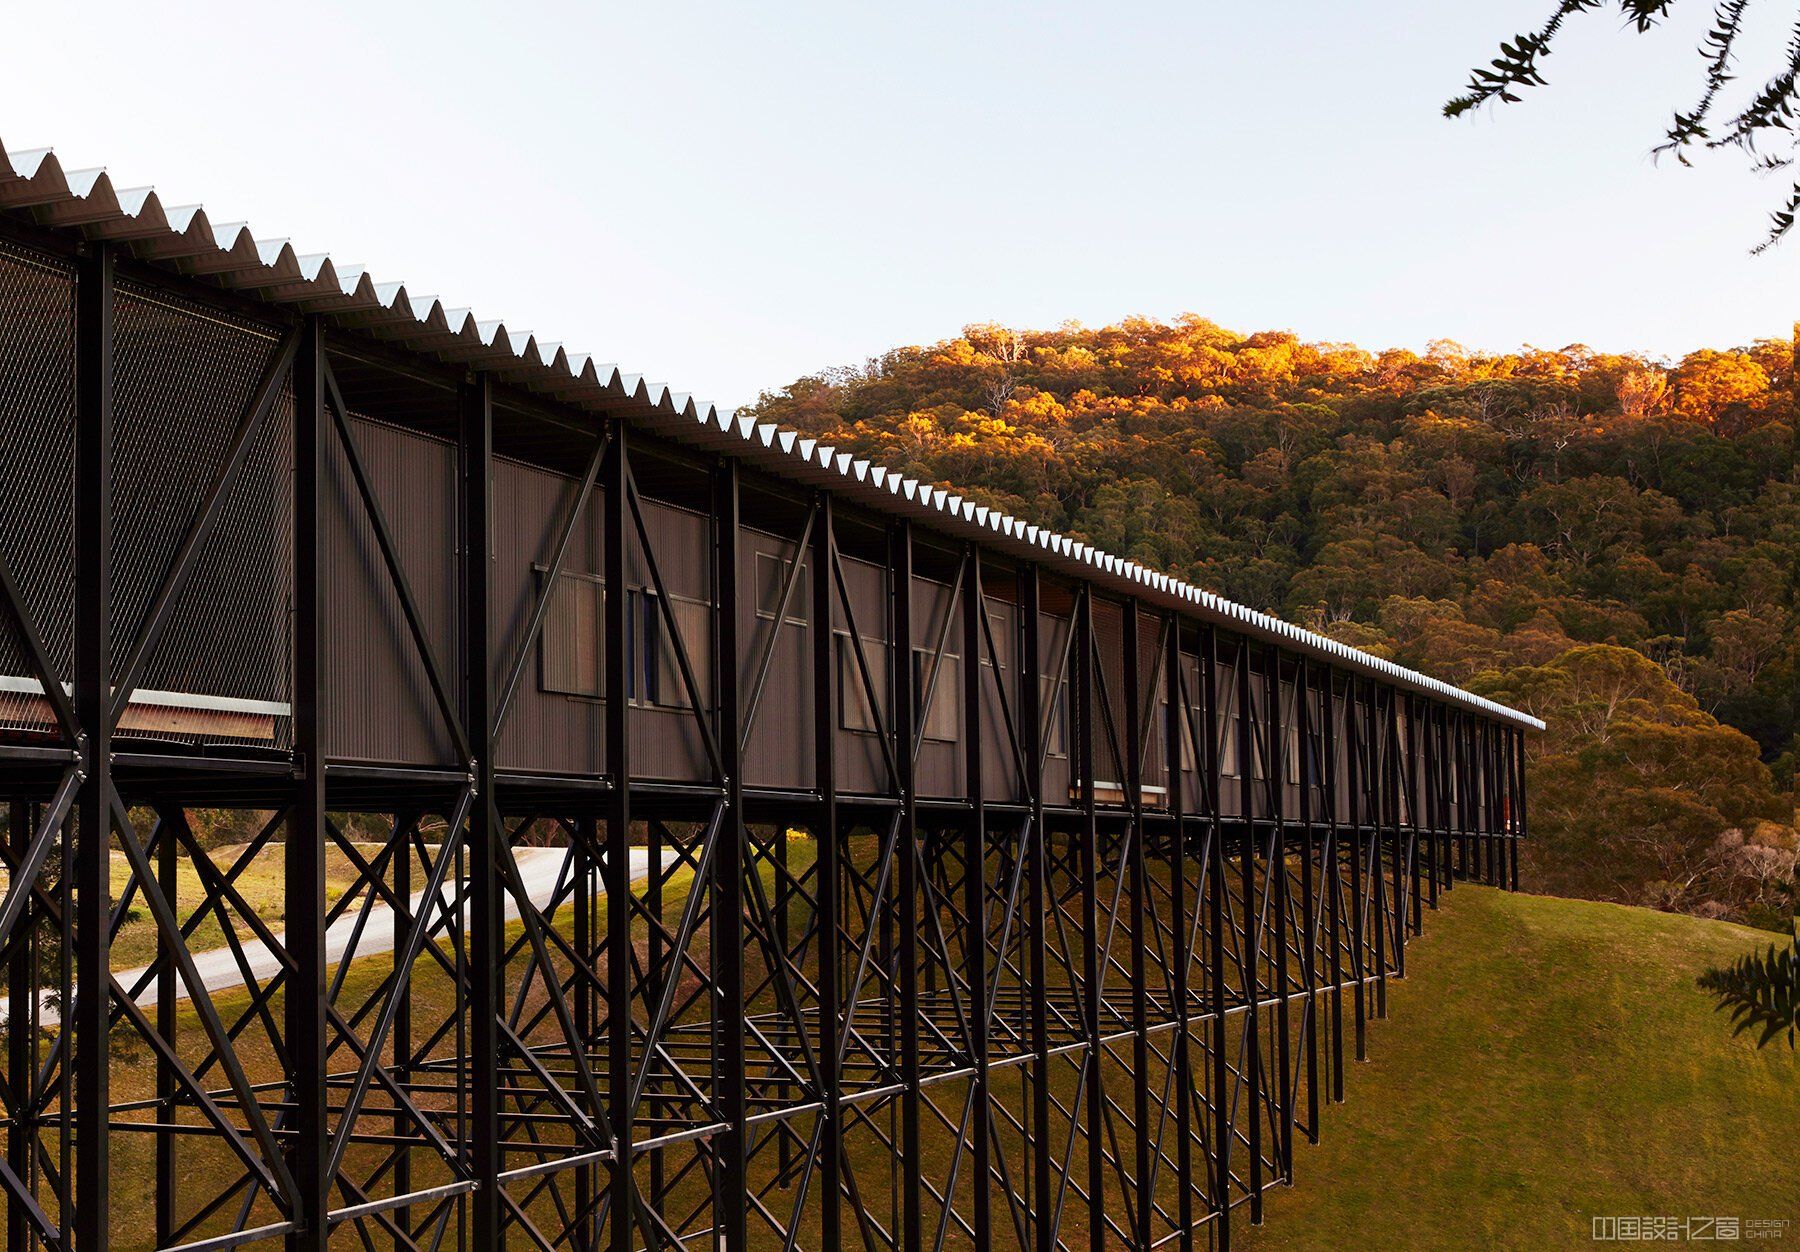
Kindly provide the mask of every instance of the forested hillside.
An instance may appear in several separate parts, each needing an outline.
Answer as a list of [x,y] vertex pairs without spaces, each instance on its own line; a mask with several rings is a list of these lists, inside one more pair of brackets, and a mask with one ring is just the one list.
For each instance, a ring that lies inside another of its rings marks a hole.
[[1196,317],[1036,332],[977,325],[936,346],[899,349],[860,367],[802,379],[760,400],[758,414],[935,482],[1541,715],[1552,729],[1531,747],[1533,834],[1527,886],[1783,926],[1796,906],[1795,765],[1800,756],[1799,497],[1794,436],[1800,393],[1793,343],[1777,339],[1730,351],[1698,350],[1674,364],[1574,347],[1484,356],[1441,341],[1422,354],[1303,342],[1282,331],[1243,336]]

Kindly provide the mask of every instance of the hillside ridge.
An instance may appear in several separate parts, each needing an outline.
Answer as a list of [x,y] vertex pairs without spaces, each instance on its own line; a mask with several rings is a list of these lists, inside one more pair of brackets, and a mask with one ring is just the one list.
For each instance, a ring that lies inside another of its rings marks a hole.
[[1800,493],[1794,433],[1800,406],[1794,342],[1776,338],[1729,350],[1699,349],[1672,363],[1582,347],[1481,354],[1441,340],[1422,353],[1302,341],[1288,332],[1239,333],[1193,316],[1037,331],[978,324],[934,345],[896,349],[859,367],[802,378],[763,396],[750,414],[1133,560],[1549,721],[1529,751],[1534,842],[1523,871],[1531,888],[1724,917],[1778,929],[1800,906],[1794,786],[1800,747]]

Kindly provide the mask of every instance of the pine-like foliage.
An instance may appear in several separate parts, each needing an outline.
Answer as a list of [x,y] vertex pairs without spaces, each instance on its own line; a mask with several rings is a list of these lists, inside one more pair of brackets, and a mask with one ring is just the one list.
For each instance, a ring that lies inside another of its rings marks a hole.
[[1791,1049],[1800,1037],[1800,925],[1797,925],[1794,946],[1785,951],[1771,944],[1766,954],[1750,953],[1728,967],[1707,971],[1699,980],[1701,987],[1714,995],[1720,1010],[1729,1012],[1735,1025],[1734,1035],[1758,1030],[1757,1047],[1766,1045],[1784,1032]]
[[[1693,151],[1735,148],[1746,155],[1758,171],[1785,170],[1793,165],[1800,140],[1795,124],[1800,104],[1800,19],[1794,25],[1777,66],[1758,90],[1721,121],[1718,115],[1721,97],[1735,80],[1745,16],[1757,0],[1717,0],[1711,25],[1697,50],[1704,64],[1701,94],[1691,109],[1675,111],[1662,143],[1652,149],[1657,155],[1672,154],[1685,166]],[[1445,103],[1444,114],[1452,119],[1493,102],[1516,103],[1523,88],[1547,85],[1541,66],[1570,17],[1608,7],[1607,0],[1562,0],[1541,27],[1502,43],[1499,57],[1473,70],[1466,92]],[[1678,0],[1617,0],[1626,24],[1641,35],[1656,26],[1674,7]],[[1771,214],[1769,234],[1753,251],[1760,252],[1782,239],[1794,226],[1800,211],[1800,180],[1796,180],[1783,204]]]

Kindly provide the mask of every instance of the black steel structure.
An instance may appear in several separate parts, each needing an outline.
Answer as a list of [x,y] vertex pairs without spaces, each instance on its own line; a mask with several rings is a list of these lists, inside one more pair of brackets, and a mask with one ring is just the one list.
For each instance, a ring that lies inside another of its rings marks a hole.
[[[8,1248],[785,1249],[1220,1248],[1293,1171],[1295,1139],[1315,1137],[1429,907],[1457,880],[1516,886],[1526,717],[791,435],[747,423],[334,266],[25,152],[0,160],[0,782],[5,1045],[0,1061],[0,1178]],[[225,811],[251,833],[226,845],[207,834]]]

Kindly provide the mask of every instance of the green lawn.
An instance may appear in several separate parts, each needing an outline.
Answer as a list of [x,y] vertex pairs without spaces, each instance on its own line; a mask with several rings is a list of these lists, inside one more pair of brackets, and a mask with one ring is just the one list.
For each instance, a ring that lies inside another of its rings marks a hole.
[[[285,927],[284,844],[272,841],[258,852],[235,881],[235,888],[263,921],[278,931]],[[117,971],[148,965],[156,958],[158,943],[156,925],[142,892],[132,897],[130,911],[111,942],[112,966]],[[177,859],[176,885],[173,903],[177,915],[184,923],[206,898],[202,877],[191,860],[184,856]],[[326,851],[326,900],[335,903],[357,878],[355,868],[339,848],[332,844]],[[216,910],[209,909],[188,942],[195,953],[224,946],[225,941]],[[130,864],[124,853],[116,851],[111,855],[111,881],[114,900],[122,899],[132,878]],[[214,849],[209,855],[222,874],[230,868],[241,854],[245,845],[228,845]],[[372,857],[380,850],[375,844],[358,845],[364,855]],[[0,869],[0,895],[8,888],[8,876]]]
[[1371,1027],[1370,1062],[1350,1070],[1345,1104],[1325,1110],[1320,1146],[1296,1145],[1296,1186],[1270,1192],[1264,1227],[1252,1231],[1241,1217],[1236,1246],[1262,1250],[1360,1247],[1423,1249],[1590,1247],[1594,1215],[1716,1216],[1790,1219],[1786,1240],[1800,1240],[1800,1060],[1783,1044],[1759,1052],[1745,1039],[1731,1039],[1727,1020],[1694,985],[1698,973],[1777,937],[1742,927],[1618,906],[1457,886],[1408,952],[1409,979],[1390,985],[1390,1018]]
[[[259,917],[277,931],[285,928],[284,843],[270,842],[245,866],[234,885],[247,903],[256,910]],[[114,969],[145,966],[157,958],[157,930],[148,905],[141,893],[134,898],[130,914],[111,943]],[[177,860],[177,886],[173,903],[178,917],[185,921],[206,897],[201,876],[187,857]],[[326,897],[329,906],[356,880],[356,870],[335,844],[326,849],[327,876]],[[209,910],[189,941],[190,949],[197,952],[224,946],[225,940],[216,911]],[[115,899],[122,898],[131,877],[129,862],[121,852],[112,855],[112,887]],[[209,855],[221,873],[230,868],[242,852],[242,844],[217,848]],[[379,850],[374,845],[363,845],[361,851],[371,857]]]
[[[1786,1237],[1800,1240],[1800,1061],[1783,1046],[1760,1052],[1738,1039],[1693,981],[1700,971],[1772,940],[1762,931],[1646,911],[1458,886],[1408,952],[1409,979],[1389,984],[1390,1019],[1370,1026],[1370,1062],[1350,1070],[1346,1105],[1326,1108],[1321,1146],[1296,1145],[1298,1185],[1269,1193],[1266,1226],[1252,1230],[1241,1207],[1233,1231],[1238,1248],[1548,1248],[1588,1246],[1593,1215],[1724,1216],[1795,1219]],[[149,1137],[125,1134],[115,1144],[115,1200],[121,1246],[134,1246],[150,1201]],[[188,1138],[182,1145],[183,1208],[212,1193],[212,1178],[236,1174],[219,1148]],[[148,1095],[155,1072],[141,1046],[125,1041],[113,1075],[115,1099]],[[449,1012],[449,983],[426,961],[414,980],[414,1007],[422,1023]],[[389,973],[390,957],[359,960],[338,999],[345,1012],[364,1001]],[[259,1080],[274,1074],[274,1058],[253,1029],[238,1042],[247,1068]],[[664,887],[671,926],[685,899],[691,875],[681,870]],[[850,1146],[861,1173],[881,1174],[865,1135]],[[184,1050],[203,1046],[191,1008],[181,1013]],[[254,866],[260,890],[280,880],[277,856]],[[242,1009],[242,991],[218,997],[228,1021]],[[799,842],[790,849],[797,873],[810,861],[811,846]],[[926,1145],[930,1168],[941,1173],[939,1135]],[[1078,1237],[1080,1220],[1065,1214],[1065,1238]],[[358,1171],[373,1162],[361,1148],[352,1151]],[[641,955],[648,928],[634,924]]]

